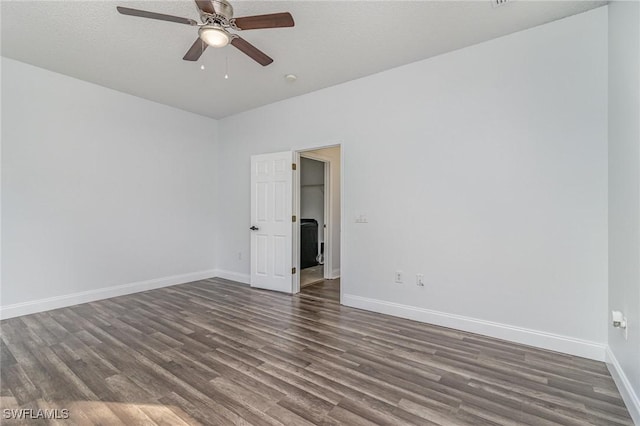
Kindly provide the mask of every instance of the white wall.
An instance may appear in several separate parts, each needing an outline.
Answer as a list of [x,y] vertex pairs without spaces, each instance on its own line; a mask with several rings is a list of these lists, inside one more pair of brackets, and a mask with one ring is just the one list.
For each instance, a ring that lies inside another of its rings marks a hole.
[[2,58],[2,316],[16,315],[147,288],[212,276],[215,266],[216,172],[217,121],[97,86],[9,59]]
[[628,340],[625,340],[623,331],[610,327],[608,339],[611,353],[620,371],[613,372],[630,411],[635,417],[636,422],[640,424],[640,340],[640,28],[640,3],[614,1],[609,4],[609,310],[620,310],[626,314],[628,322]]
[[[256,154],[342,143],[344,204],[342,259],[343,303],[480,332],[602,359],[607,330],[607,11],[602,8],[399,68],[220,120],[219,179],[235,184],[220,187],[221,212],[219,268],[242,274],[249,273],[249,158]],[[419,289],[414,283],[416,273],[425,273],[427,286]],[[407,281],[400,285],[393,282],[395,270],[403,270]],[[353,223],[359,213],[368,215],[368,224]]]

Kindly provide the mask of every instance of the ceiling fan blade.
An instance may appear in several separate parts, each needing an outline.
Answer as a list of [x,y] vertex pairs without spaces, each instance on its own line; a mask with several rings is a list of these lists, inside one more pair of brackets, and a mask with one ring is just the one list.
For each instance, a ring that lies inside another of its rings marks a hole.
[[232,45],[250,57],[263,66],[267,66],[273,62],[273,59],[268,56],[264,53],[248,42],[240,37],[236,36],[231,42]]
[[215,14],[215,11],[212,0],[195,0],[197,7],[203,12],[210,14]]
[[160,20],[173,22],[185,24],[194,26],[199,24],[195,20],[163,14],[141,10],[128,8],[126,7],[117,6],[117,11],[122,14],[127,15]]
[[198,38],[193,44],[183,58],[183,60],[190,61],[197,61],[207,47],[207,45],[202,39]]
[[235,18],[234,22],[236,27],[241,30],[262,29],[270,28],[291,27],[295,25],[292,15],[287,12],[283,13],[269,14]]

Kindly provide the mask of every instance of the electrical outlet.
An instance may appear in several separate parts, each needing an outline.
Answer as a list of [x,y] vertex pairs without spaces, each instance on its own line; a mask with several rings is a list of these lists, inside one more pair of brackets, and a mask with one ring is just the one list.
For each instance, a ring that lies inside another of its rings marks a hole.
[[398,270],[398,271],[395,272],[395,282],[398,283],[402,283],[403,281],[403,272]]
[[425,283],[424,282],[424,275],[422,274],[417,274],[416,277],[416,285],[420,287],[424,287]]
[[617,328],[623,331],[625,340],[628,340],[628,322],[626,316],[624,316],[623,312],[614,310],[611,314],[612,323],[613,327]]
[[237,259],[238,261],[242,260],[242,252],[238,252],[237,255]]

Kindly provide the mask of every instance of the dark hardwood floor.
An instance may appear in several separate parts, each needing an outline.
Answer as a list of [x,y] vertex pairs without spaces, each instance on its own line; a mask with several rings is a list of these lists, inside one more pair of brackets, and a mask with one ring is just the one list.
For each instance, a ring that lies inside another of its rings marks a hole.
[[603,363],[532,348],[490,338],[340,306],[334,282],[326,281],[296,296],[260,291],[224,280],[212,279],[1,321],[1,403],[3,409],[70,409],[69,418],[56,424],[149,424],[182,425],[187,424],[384,425],[491,425],[497,424],[632,425],[620,396]]
[[333,301],[339,304],[340,298],[340,279],[336,279],[334,280],[325,280],[306,286],[301,289],[301,296],[307,296],[311,298],[315,297],[327,301]]

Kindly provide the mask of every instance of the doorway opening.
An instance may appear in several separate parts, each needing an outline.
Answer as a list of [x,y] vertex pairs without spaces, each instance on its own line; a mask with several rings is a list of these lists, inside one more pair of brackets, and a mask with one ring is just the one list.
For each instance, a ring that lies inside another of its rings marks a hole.
[[325,235],[326,228],[325,219],[325,195],[327,190],[325,183],[325,173],[328,162],[313,159],[301,154],[300,164],[300,243],[299,247],[300,253],[300,283],[301,289],[311,284],[321,281],[328,276],[324,259]]
[[297,291],[340,301],[340,274],[341,176],[341,157],[340,146],[330,147],[298,152],[298,178],[295,187],[294,207],[300,220],[294,240],[294,248],[297,252],[297,263],[299,267],[295,285]]

